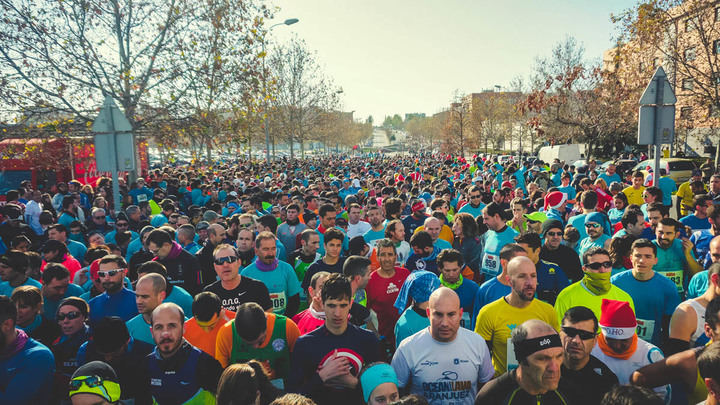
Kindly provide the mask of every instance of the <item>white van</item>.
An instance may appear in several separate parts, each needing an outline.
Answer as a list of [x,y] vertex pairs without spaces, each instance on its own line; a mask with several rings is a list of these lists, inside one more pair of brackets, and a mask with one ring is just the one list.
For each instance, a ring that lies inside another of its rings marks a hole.
[[572,164],[576,161],[582,159],[581,150],[581,146],[584,151],[584,145],[574,144],[562,144],[564,145],[545,146],[540,149],[538,155],[539,159],[546,163],[552,163],[556,159],[563,161],[567,164]]

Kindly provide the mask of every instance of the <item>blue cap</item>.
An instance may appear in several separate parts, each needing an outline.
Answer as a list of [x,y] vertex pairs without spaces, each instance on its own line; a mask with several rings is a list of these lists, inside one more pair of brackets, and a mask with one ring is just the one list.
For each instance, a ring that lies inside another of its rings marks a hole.
[[397,375],[392,367],[386,363],[379,363],[366,368],[360,376],[360,382],[362,389],[365,403],[368,403],[371,395],[375,388],[384,383],[393,383],[397,388],[398,382]]

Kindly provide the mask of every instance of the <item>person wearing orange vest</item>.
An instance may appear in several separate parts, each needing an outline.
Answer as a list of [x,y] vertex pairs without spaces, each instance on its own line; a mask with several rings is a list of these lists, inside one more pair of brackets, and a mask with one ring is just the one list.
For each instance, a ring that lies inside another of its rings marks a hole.
[[215,357],[224,368],[232,364],[246,362],[252,359],[262,362],[271,380],[284,379],[289,375],[290,367],[290,356],[300,332],[296,324],[290,319],[282,315],[265,312],[261,306],[255,303],[250,302],[242,304],[238,307],[235,319],[222,326],[217,336]]

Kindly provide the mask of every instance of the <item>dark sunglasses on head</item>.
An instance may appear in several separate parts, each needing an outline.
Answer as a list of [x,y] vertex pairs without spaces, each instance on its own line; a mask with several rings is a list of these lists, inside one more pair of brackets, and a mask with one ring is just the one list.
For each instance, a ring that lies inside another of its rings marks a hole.
[[598,270],[602,267],[607,268],[612,268],[612,263],[608,261],[604,262],[598,262],[586,264],[585,266],[593,270]]
[[78,318],[82,314],[78,311],[71,311],[73,312],[63,313],[58,313],[56,317],[57,321],[62,321],[66,318],[70,320],[73,320]]
[[113,269],[115,270],[102,271],[98,271],[98,275],[100,278],[107,277],[113,277],[122,271],[121,269]]
[[573,338],[578,335],[582,340],[586,340],[593,339],[596,335],[595,333],[579,329],[568,327],[562,326],[562,330],[568,337]]
[[222,257],[214,259],[214,263],[217,265],[222,265],[226,263],[230,264],[234,263],[239,259],[235,256],[225,256],[227,257]]

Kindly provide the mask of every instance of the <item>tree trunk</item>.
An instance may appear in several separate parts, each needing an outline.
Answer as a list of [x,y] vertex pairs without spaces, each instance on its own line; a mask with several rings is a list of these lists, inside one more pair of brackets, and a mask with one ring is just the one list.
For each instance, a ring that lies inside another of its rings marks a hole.
[[289,139],[290,143],[290,159],[293,160],[294,156],[294,137],[292,132],[291,130]]

